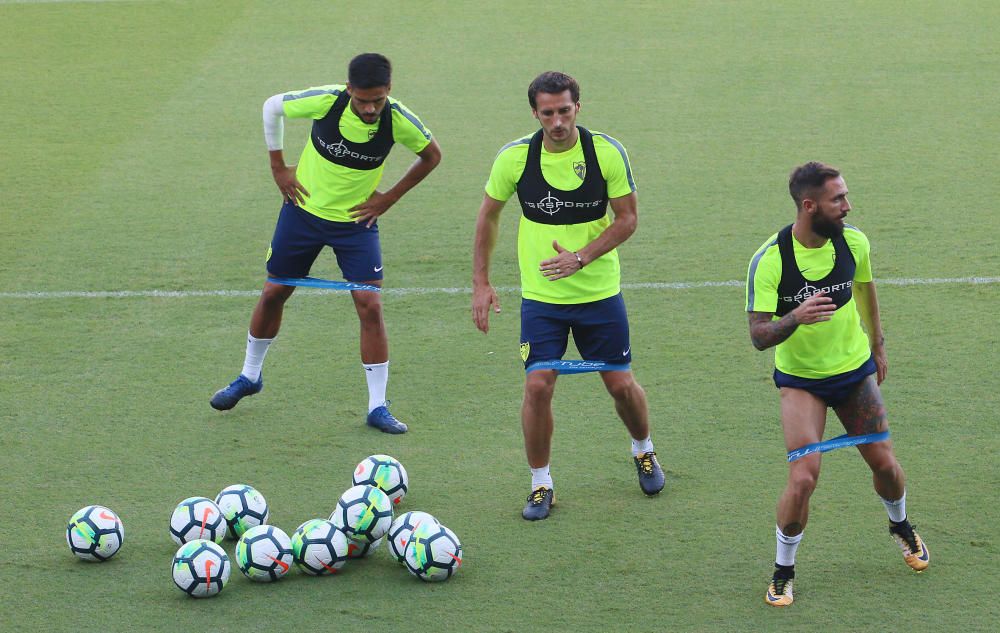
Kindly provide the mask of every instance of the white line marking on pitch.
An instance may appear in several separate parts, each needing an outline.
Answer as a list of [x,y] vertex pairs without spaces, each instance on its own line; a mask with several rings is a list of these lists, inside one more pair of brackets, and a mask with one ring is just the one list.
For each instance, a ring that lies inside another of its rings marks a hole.
[[[74,291],[0,292],[0,299],[132,298],[184,298],[207,297],[255,297],[260,294],[260,290],[111,290],[107,291]],[[987,284],[1000,284],[1000,277],[961,277],[957,278],[898,278],[876,279],[878,285],[908,286],[933,285]],[[731,280],[726,281],[674,282],[639,282],[622,284],[623,290],[679,290],[722,287],[744,287],[744,281]],[[466,287],[417,287],[413,288],[388,288],[385,292],[390,295],[429,294],[470,294],[473,289]],[[325,295],[335,291],[305,288],[298,290],[296,294]],[[497,292],[508,293],[520,292],[520,287],[496,287]]]

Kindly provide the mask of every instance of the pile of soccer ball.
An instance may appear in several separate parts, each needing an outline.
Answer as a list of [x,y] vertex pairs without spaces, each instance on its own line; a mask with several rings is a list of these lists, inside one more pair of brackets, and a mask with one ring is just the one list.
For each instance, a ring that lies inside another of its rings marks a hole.
[[[173,559],[172,572],[175,585],[192,597],[209,597],[221,591],[230,578],[231,562],[220,544],[227,535],[238,540],[234,554],[240,571],[251,580],[266,582],[278,580],[289,571],[293,562],[306,574],[318,576],[337,573],[349,559],[369,556],[387,539],[389,555],[423,581],[443,581],[451,577],[462,563],[462,547],[456,535],[427,512],[409,511],[393,519],[393,506],[402,500],[408,489],[408,476],[400,461],[385,455],[373,455],[360,462],[354,472],[353,485],[340,498],[328,519],[312,519],[301,524],[290,537],[281,529],[267,524],[270,510],[262,494],[249,485],[239,484],[224,488],[214,499],[193,496],[182,501],[171,515],[169,533],[180,546]],[[67,529],[67,540],[73,553],[86,560],[105,561],[119,551],[124,539],[124,526],[116,514],[103,506],[87,506],[72,516]]]

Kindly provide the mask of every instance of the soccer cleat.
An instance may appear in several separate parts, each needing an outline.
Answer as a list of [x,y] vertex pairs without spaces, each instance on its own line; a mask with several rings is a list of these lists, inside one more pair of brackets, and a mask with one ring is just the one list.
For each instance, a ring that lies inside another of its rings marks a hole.
[[551,507],[554,503],[554,491],[550,488],[543,486],[539,486],[532,491],[528,496],[526,505],[522,513],[523,518],[530,521],[542,520],[548,517],[550,512]]
[[636,466],[640,485],[644,493],[650,496],[658,494],[664,487],[665,479],[665,475],[656,458],[656,454],[653,450],[637,455],[633,457]]
[[791,605],[793,601],[793,578],[789,578],[781,577],[776,573],[768,587],[765,598],[765,602],[771,606],[782,607]]
[[233,408],[242,398],[259,393],[262,389],[263,385],[262,374],[256,383],[251,382],[248,378],[241,374],[231,384],[215,393],[210,401],[210,405],[217,410],[228,410]]
[[389,411],[387,407],[388,403],[372,410],[367,417],[367,424],[372,427],[386,433],[395,434],[399,434],[406,433],[408,429],[406,425],[395,418]]
[[900,547],[903,553],[904,560],[908,566],[917,572],[921,572],[929,566],[929,551],[918,534],[914,531],[915,527],[905,520],[899,523],[891,522],[889,531]]

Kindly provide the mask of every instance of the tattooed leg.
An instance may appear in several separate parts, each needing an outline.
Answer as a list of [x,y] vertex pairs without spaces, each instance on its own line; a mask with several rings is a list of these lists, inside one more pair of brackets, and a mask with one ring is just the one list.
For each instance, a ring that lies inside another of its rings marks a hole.
[[[886,412],[882,397],[874,375],[870,375],[858,385],[847,401],[834,409],[846,431],[851,435],[858,435],[876,433],[888,430],[888,424]],[[872,471],[874,486],[877,492],[883,499],[896,500],[902,497],[905,487],[905,475],[894,454],[891,439],[879,442],[857,446],[858,450]]]

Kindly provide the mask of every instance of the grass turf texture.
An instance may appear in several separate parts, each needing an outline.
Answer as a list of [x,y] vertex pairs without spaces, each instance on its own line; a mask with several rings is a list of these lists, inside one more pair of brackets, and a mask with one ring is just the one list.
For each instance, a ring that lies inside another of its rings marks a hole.
[[[550,521],[530,525],[518,518],[528,484],[518,420],[522,375],[517,355],[517,296],[508,292],[488,338],[474,332],[467,294],[387,295],[394,412],[414,430],[397,439],[363,428],[365,389],[356,354],[357,321],[345,295],[296,296],[265,368],[266,390],[223,416],[209,409],[206,399],[239,371],[252,297],[0,300],[0,460],[9,501],[4,517],[5,628],[67,630],[95,620],[112,629],[250,628],[272,616],[295,628],[360,623],[370,630],[655,630],[858,630],[880,623],[889,629],[988,630],[996,617],[996,437],[993,426],[998,333],[990,313],[1000,302],[998,285],[880,286],[880,295],[890,348],[890,377],[884,388],[898,454],[909,478],[909,509],[933,553],[931,570],[917,577],[904,566],[860,458],[850,449],[827,455],[798,564],[795,607],[782,613],[761,603],[773,552],[773,508],[785,474],[770,356],[748,345],[741,288],[628,291],[636,374],[649,394],[655,440],[668,476],[664,495],[646,500],[638,489],[624,432],[596,376],[560,378],[553,462],[560,501]],[[989,3],[843,3],[835,11],[798,2],[633,3],[612,12],[594,2],[555,9],[527,3],[412,3],[369,14],[332,3],[0,2],[1,106],[5,115],[2,291],[254,289],[263,282],[262,258],[279,207],[260,134],[260,103],[274,92],[343,80],[347,59],[361,50],[381,50],[395,62],[394,94],[421,116],[443,145],[445,162],[381,221],[388,287],[467,287],[474,216],[495,150],[534,128],[523,93],[534,74],[555,67],[577,76],[583,88],[581,124],[612,134],[628,147],[640,189],[640,229],[621,251],[625,282],[716,281],[742,278],[753,249],[793,216],[785,188],[787,171],[807,159],[826,160],[844,169],[855,210],[849,218],[872,238],[876,278],[994,275],[1000,259],[993,209],[1000,183],[990,175],[1000,123],[992,102],[1000,51],[990,28],[1000,11]],[[289,532],[303,520],[329,514],[360,458],[379,451],[398,457],[409,471],[412,487],[400,510],[426,509],[456,531],[468,564],[445,586],[422,586],[384,556],[349,563],[339,578],[312,579],[295,572],[276,585],[256,586],[235,574],[219,598],[191,602],[170,585],[168,515],[178,500],[242,481],[258,486],[271,504],[273,523]],[[107,565],[80,564],[64,545],[65,520],[91,502],[110,506],[126,523],[125,548]],[[492,275],[497,286],[515,285],[516,201],[504,213]],[[308,127],[294,120],[286,126],[286,156],[295,161]],[[398,147],[385,174],[392,183],[410,161]],[[324,255],[313,273],[336,278],[331,256]]]

